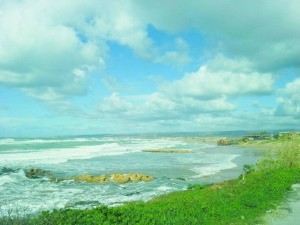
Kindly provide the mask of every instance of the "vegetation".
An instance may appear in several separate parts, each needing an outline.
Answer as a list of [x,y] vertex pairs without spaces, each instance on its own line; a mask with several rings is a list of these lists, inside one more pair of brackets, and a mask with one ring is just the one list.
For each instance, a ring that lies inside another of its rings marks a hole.
[[271,152],[269,155],[254,166],[248,165],[244,165],[244,173],[237,179],[211,185],[203,185],[191,184],[187,191],[177,192],[161,196],[153,200],[146,203],[141,202],[129,203],[123,206],[110,208],[102,206],[94,209],[82,210],[69,209],[63,210],[55,210],[52,212],[44,212],[36,217],[26,221],[29,224],[43,224],[47,225],[62,224],[66,225],[81,224],[139,224],[143,225],[148,224],[207,224],[209,225],[220,224],[257,224],[262,223],[261,218],[268,211],[275,208],[284,199],[294,183],[300,182],[300,156],[299,141],[279,143],[281,147]]

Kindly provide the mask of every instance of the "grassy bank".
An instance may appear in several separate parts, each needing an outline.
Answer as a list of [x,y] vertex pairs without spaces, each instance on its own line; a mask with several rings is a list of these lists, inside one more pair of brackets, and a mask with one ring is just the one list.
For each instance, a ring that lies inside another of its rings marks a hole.
[[261,218],[268,211],[275,208],[286,196],[290,189],[292,184],[300,182],[300,168],[299,141],[289,141],[285,143],[281,142],[276,143],[279,147],[254,166],[244,165],[245,173],[236,179],[208,186],[198,185],[191,185],[190,190],[172,193],[167,195],[161,196],[147,203],[129,203],[123,206],[111,208],[103,207],[87,210],[76,210],[72,209],[64,210],[56,210],[53,212],[43,212],[38,217],[25,220],[27,224],[108,224],[206,224],[210,225],[231,224],[258,224],[262,223]]

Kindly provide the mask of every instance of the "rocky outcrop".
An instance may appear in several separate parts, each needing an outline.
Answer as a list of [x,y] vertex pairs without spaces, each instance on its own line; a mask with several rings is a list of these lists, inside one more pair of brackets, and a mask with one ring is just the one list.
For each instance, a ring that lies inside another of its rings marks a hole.
[[153,180],[154,178],[150,176],[143,174],[119,174],[119,173],[107,175],[102,175],[96,176],[89,174],[85,174],[68,178],[58,178],[52,175],[52,172],[37,168],[27,168],[29,169],[24,169],[25,174],[27,178],[31,179],[35,179],[44,177],[48,177],[51,182],[60,182],[68,180],[73,180],[77,182],[99,183],[115,182],[116,183],[122,184],[130,182],[139,182],[143,181],[145,182]]
[[96,176],[96,177],[92,175],[88,174],[84,174],[86,175],[82,175],[75,177],[71,178],[72,180],[77,181],[83,181],[87,182],[94,183],[106,182],[108,180],[106,176],[104,175]]
[[116,173],[118,174],[113,174],[105,176],[106,175],[95,176],[88,174],[78,176],[63,180],[72,180],[80,182],[98,183],[105,182],[113,182],[117,183],[122,184],[130,182],[149,181],[153,180],[154,178],[150,176],[142,174],[120,174]]
[[110,180],[120,184],[130,182],[148,181],[150,181],[154,179],[153,177],[147,175],[141,174],[113,174],[110,176]]
[[169,149],[151,149],[149,150],[142,150],[142,152],[146,152],[159,153],[192,153],[192,150],[185,150]]
[[41,178],[47,176],[51,176],[51,172],[50,171],[42,170],[44,169],[34,168],[27,168],[29,169],[24,169],[25,175],[26,177],[30,179],[34,179]]
[[225,139],[219,139],[217,142],[217,144],[221,146],[228,145],[237,145],[238,143],[238,141],[237,140],[233,140],[224,138]]

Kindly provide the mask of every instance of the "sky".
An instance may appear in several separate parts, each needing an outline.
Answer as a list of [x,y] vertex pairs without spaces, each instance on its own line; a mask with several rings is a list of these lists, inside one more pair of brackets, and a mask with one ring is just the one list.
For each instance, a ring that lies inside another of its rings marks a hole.
[[205,0],[117,0],[113,1],[95,0],[0,0],[0,136],[41,136],[165,132],[190,132],[213,131],[299,129],[300,120],[300,2],[296,0],[213,0],[209,1]]

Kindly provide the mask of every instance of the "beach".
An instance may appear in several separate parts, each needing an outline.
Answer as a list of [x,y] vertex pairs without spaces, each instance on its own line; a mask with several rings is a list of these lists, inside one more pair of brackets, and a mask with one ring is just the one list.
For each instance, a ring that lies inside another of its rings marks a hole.
[[[116,206],[133,201],[148,201],[160,195],[182,190],[186,190],[189,184],[200,183],[206,184],[218,182],[238,177],[243,171],[243,164],[254,164],[264,152],[251,149],[241,148],[237,146],[218,146],[213,140],[218,139],[184,135],[150,135],[102,136],[74,137],[30,138],[12,138],[1,139],[0,156],[0,165],[1,169],[0,182],[1,199],[0,212],[3,216],[10,211],[18,208],[25,209],[27,213],[38,213],[44,210],[61,209],[67,208],[74,209],[80,209],[91,208],[102,205],[109,206]],[[115,182],[94,183],[75,181],[72,177],[88,174],[95,176],[115,174],[127,174],[135,173],[148,175],[156,179],[148,182],[131,182],[119,184]],[[30,180],[26,175],[27,169],[40,169],[49,173]],[[53,177],[58,181],[60,182],[53,182]]]

